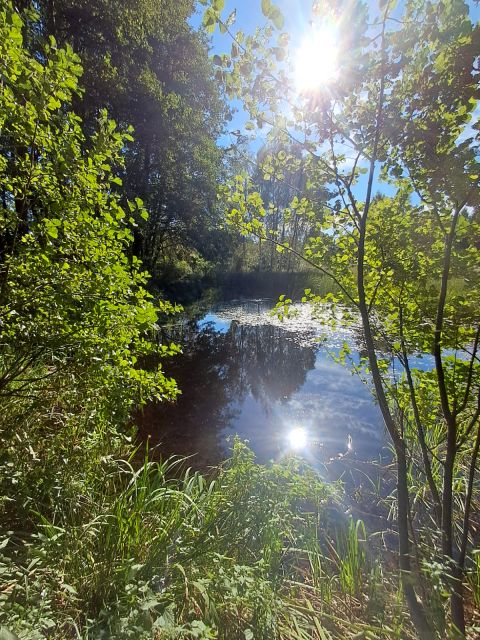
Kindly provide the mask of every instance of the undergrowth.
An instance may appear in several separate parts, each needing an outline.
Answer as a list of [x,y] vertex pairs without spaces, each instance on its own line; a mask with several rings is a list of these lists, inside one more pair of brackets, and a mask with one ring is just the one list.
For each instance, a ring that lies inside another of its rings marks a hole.
[[0,621],[21,638],[186,638],[259,639],[406,638],[402,599],[393,582],[387,590],[380,566],[370,561],[365,527],[343,516],[338,503],[340,487],[327,485],[301,461],[293,458],[265,466],[254,463],[254,455],[243,442],[236,441],[231,459],[209,476],[187,470],[181,458],[160,462],[145,461],[136,469],[130,460],[107,461],[97,470],[104,480],[90,494],[81,496],[81,508],[64,509],[50,519],[32,509],[32,531],[6,534],[1,543],[2,610]]

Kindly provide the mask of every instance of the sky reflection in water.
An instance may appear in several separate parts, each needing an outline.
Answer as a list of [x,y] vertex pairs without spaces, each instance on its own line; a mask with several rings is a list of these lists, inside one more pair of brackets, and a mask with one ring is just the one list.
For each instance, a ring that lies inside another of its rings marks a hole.
[[150,403],[137,420],[142,438],[150,437],[152,445],[160,443],[163,455],[173,454],[193,455],[192,464],[199,467],[217,463],[227,455],[235,433],[248,440],[261,462],[282,457],[293,451],[318,465],[348,457],[372,461],[378,458],[386,443],[381,416],[368,388],[344,367],[333,360],[332,353],[337,352],[345,340],[354,345],[354,335],[347,330],[327,332],[325,343],[319,344],[317,339],[322,333],[317,320],[312,319],[308,309],[302,309],[298,317],[282,322],[268,314],[272,304],[261,301],[222,304],[199,319],[183,321],[176,326],[173,338],[182,345],[185,354],[166,363],[167,373],[176,378],[183,393],[174,405]]

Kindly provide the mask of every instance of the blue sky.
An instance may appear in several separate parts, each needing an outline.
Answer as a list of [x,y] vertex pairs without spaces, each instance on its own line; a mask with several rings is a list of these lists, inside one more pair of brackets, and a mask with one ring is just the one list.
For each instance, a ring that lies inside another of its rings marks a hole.
[[[274,0],[274,4],[278,6],[284,15],[285,21],[284,31],[290,34],[292,47],[298,45],[309,24],[311,14],[312,0]],[[263,16],[261,9],[261,0],[225,0],[225,7],[222,13],[222,17],[227,18],[233,10],[236,10],[236,21],[232,28],[233,32],[241,30],[248,34],[253,32],[256,27],[268,24],[268,20]],[[212,48],[212,54],[229,52],[231,47],[231,40],[228,34],[221,34],[217,28],[211,38]],[[231,104],[236,110],[233,121],[229,123],[228,130],[239,130],[245,133],[244,124],[249,118],[243,110],[240,101],[235,101]],[[253,134],[251,147],[252,151],[259,149],[266,141],[265,134],[257,130]],[[480,21],[480,6],[468,1],[471,16],[473,21]],[[199,10],[191,21],[194,26],[199,25],[205,7],[199,4]],[[391,190],[390,186],[376,181],[376,189],[388,194]],[[236,140],[228,134],[219,140],[220,144],[227,146]],[[367,176],[361,176],[357,188],[359,192],[363,192],[366,184]],[[368,0],[372,8],[371,16],[377,13],[378,3],[374,0]],[[480,116],[480,106],[478,106],[472,117],[472,125]],[[399,2],[399,10],[401,13],[401,2]],[[464,135],[469,135],[467,130]]]
[[[240,30],[248,34],[253,32],[257,26],[265,26],[270,23],[261,12],[261,0],[225,0],[225,7],[222,13],[222,17],[227,18],[232,11],[236,10],[236,19],[232,29],[234,33]],[[285,26],[284,30],[290,34],[293,40],[300,40],[302,34],[307,27],[311,11],[312,0],[275,0],[274,4],[279,7],[285,17]],[[212,37],[212,54],[229,53],[232,42],[229,34],[221,34],[217,28]],[[238,110],[229,128],[231,130],[239,129],[243,131],[243,127],[248,118],[242,111],[240,101],[233,101],[232,106]],[[205,7],[200,5],[197,14],[192,19],[192,23],[195,27],[200,24],[202,15]],[[262,131],[255,131],[255,148],[261,147],[264,141],[261,135]],[[220,141],[227,146],[231,143],[230,137],[226,137]]]

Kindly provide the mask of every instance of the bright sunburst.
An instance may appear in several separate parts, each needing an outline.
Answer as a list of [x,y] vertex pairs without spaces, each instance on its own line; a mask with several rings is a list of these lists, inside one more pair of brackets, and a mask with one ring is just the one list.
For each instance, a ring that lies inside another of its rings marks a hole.
[[334,26],[324,26],[315,28],[312,32],[305,37],[298,50],[295,61],[295,81],[298,91],[302,92],[315,90],[330,82],[335,79],[338,73],[338,36]]
[[294,450],[298,450],[302,449],[306,446],[308,441],[307,432],[302,427],[298,427],[293,429],[288,433],[287,437],[290,448]]

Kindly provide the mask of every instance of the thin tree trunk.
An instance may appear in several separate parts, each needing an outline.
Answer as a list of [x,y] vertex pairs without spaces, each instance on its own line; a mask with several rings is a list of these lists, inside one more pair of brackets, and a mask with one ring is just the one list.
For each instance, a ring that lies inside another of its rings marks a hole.
[[445,306],[453,245],[458,220],[462,206],[454,210],[449,232],[446,238],[441,285],[436,318],[433,353],[442,412],[447,428],[447,448],[444,467],[444,475],[442,505],[442,521],[441,526],[443,555],[450,560],[449,572],[451,576],[450,583],[452,589],[451,600],[451,609],[452,623],[458,632],[464,637],[466,632],[462,581],[463,572],[454,558],[453,521],[453,484],[454,470],[457,448],[457,420],[450,406],[442,357],[442,338]]
[[405,370],[414,417],[417,430],[417,435],[421,448],[425,474],[434,503],[435,513],[435,518],[438,525],[441,525],[442,515],[442,505],[440,495],[433,477],[431,464],[425,437],[425,433],[418,408],[417,400],[406,347],[403,332],[403,310],[401,305],[399,311],[401,345],[402,349],[403,363]]
[[[375,136],[370,164],[365,203],[362,215],[358,210],[355,200],[351,202],[357,216],[359,229],[357,276],[358,306],[361,316],[366,348],[375,392],[384,421],[395,448],[397,464],[397,520],[399,540],[399,560],[402,584],[413,624],[422,640],[434,640],[436,635],[429,623],[424,607],[417,597],[414,587],[414,577],[411,572],[410,553],[410,543],[408,531],[409,501],[407,467],[405,448],[405,443],[392,416],[388,403],[377,358],[374,339],[370,319],[370,312],[365,290],[365,247],[368,215],[371,202],[374,174],[381,126],[385,86],[384,59],[382,55],[382,65],[381,82],[378,100],[377,115]],[[382,33],[382,49],[384,52],[385,31],[388,9],[388,4],[384,13]]]
[[57,38],[56,28],[55,13],[55,0],[49,0],[47,7],[47,11],[46,20],[47,24],[46,26],[48,35],[52,35]]
[[412,571],[410,549],[410,542],[408,532],[409,495],[408,488],[407,465],[404,442],[402,441],[399,446],[395,447],[397,463],[397,504],[398,512],[397,519],[399,539],[399,564],[403,589],[413,623],[421,640],[435,640],[436,634],[427,618],[423,604],[418,600],[414,586],[416,579]]

